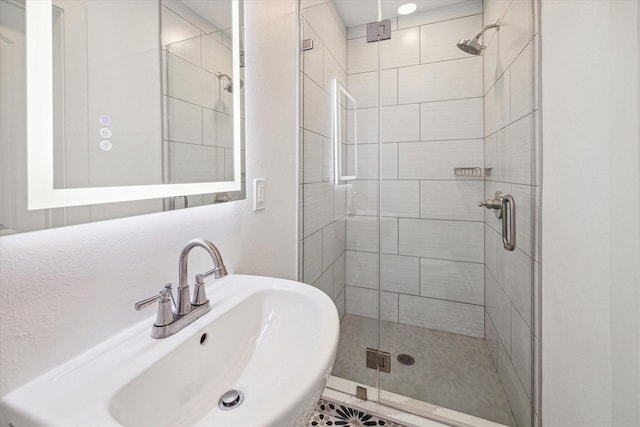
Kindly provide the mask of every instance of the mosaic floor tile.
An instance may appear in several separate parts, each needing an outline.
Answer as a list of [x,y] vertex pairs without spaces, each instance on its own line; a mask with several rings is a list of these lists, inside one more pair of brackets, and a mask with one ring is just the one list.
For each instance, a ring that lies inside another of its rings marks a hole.
[[383,419],[355,408],[335,403],[321,399],[316,406],[313,415],[304,427],[329,426],[355,427],[374,426],[399,427],[405,427],[405,426]]

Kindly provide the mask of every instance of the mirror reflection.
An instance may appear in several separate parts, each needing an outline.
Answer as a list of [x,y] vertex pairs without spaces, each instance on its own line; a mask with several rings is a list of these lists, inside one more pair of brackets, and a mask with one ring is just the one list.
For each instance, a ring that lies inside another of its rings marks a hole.
[[[234,181],[234,150],[240,150],[244,172],[244,72],[242,5],[240,1],[240,78],[234,82],[231,1],[169,0],[107,1],[54,0],[52,13],[53,67],[53,189],[72,189]],[[245,197],[244,173],[241,191],[186,196],[31,211],[27,210],[26,45],[25,0],[0,0],[0,142],[3,176],[0,199],[0,228],[2,235],[241,199]],[[233,96],[237,91],[240,101],[240,140],[234,146]]]

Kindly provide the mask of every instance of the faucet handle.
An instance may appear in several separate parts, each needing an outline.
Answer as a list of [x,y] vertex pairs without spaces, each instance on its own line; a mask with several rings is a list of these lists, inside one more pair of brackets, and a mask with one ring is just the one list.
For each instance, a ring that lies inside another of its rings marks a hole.
[[159,292],[159,294],[138,302],[133,305],[138,312],[159,300],[157,315],[155,323],[156,326],[164,326],[173,322],[174,320],[173,310],[172,309],[175,304],[173,300],[172,289],[172,285],[170,284],[165,285],[164,289]]
[[206,297],[204,282],[206,274],[197,274],[195,277],[196,282],[193,296],[192,305],[195,306],[206,304],[209,301]]

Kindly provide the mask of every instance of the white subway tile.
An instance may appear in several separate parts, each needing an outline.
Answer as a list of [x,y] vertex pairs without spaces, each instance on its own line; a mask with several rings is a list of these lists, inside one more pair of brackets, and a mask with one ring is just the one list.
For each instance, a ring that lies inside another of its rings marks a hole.
[[469,58],[468,54],[457,48],[456,42],[463,38],[470,37],[478,33],[482,26],[482,14],[476,15],[420,26],[420,58],[422,63],[427,63],[462,58]]
[[333,140],[329,138],[323,137],[322,140],[322,181],[334,181],[334,169],[335,165],[334,152],[334,145]]
[[347,125],[350,130],[355,117],[356,129],[355,136],[353,132],[348,132],[348,143],[351,144],[355,143],[357,138],[357,144],[377,143],[378,137],[378,108],[358,108],[356,109],[351,109],[347,111]]
[[345,283],[346,273],[346,252],[343,252],[338,259],[334,262],[334,295],[338,296],[343,293]]
[[322,269],[324,270],[334,263],[339,256],[345,251],[346,227],[346,222],[344,218],[335,221],[323,228],[322,232],[323,236],[322,255]]
[[[333,54],[335,35],[335,19],[331,11],[326,3],[323,3],[316,6],[306,8],[302,10],[302,14],[310,26],[319,37],[319,41],[329,48]],[[314,46],[318,42],[314,41]]]
[[220,181],[224,179],[224,148],[204,146],[186,143],[179,143],[169,142],[170,175],[171,183],[184,183],[201,182]]
[[332,55],[325,46],[324,61],[324,90],[330,94],[332,90],[333,80],[336,79],[343,87],[347,88],[347,83],[346,72],[339,64],[333,55]]
[[378,289],[378,256],[376,253],[352,251],[346,251],[346,268],[345,283],[348,285],[374,289]]
[[314,48],[310,50],[302,51],[303,63],[303,70],[305,75],[312,80],[320,87],[324,84],[324,54],[325,50],[318,36],[311,28],[307,22],[303,20],[303,39],[312,39],[314,42]]
[[533,2],[519,0],[517,1],[512,1],[502,21],[500,31],[496,34],[500,39],[500,59],[505,68],[509,67],[513,61],[524,48],[532,37],[532,8]]
[[510,74],[508,70],[487,93],[484,99],[484,125],[485,137],[503,128],[510,123]]
[[420,108],[419,104],[411,104],[407,105],[402,105],[382,107],[381,114],[382,127],[381,134],[382,142],[395,142],[416,141],[420,140]]
[[204,145],[209,145],[227,148],[233,148],[233,119],[232,115],[204,108],[202,110],[202,121],[203,125],[202,132],[202,141]]
[[202,108],[199,106],[168,97],[167,102],[168,128],[168,139],[177,142],[186,142],[198,144],[202,144]]
[[485,265],[494,277],[498,277],[498,251],[502,249],[502,244],[501,235],[487,224],[485,224]]
[[474,140],[439,141],[412,143],[403,143],[398,145],[399,179],[454,179],[454,167],[480,167],[483,163],[483,148],[482,139]]
[[522,385],[519,380],[511,362],[503,347],[499,344],[498,363],[498,373],[504,387],[505,393],[507,397],[514,416],[519,427],[531,427],[531,405]]
[[511,331],[511,325],[510,321],[511,311],[511,304],[509,298],[493,276],[486,268],[485,271],[485,299],[486,309],[496,329],[500,341],[508,349],[510,349]]
[[495,133],[485,138],[484,143],[484,167],[491,169],[490,175],[484,179],[488,181],[493,181],[497,180],[498,168],[498,135],[499,134]]
[[214,74],[221,73],[232,76],[232,50],[213,38],[208,36],[202,36],[202,65],[204,69]]
[[347,171],[348,175],[355,175],[357,179],[378,179],[378,148],[377,144],[358,144],[357,149],[357,172],[354,168],[354,163],[348,160],[354,158],[354,151],[356,151],[354,144],[346,147],[347,159]]
[[420,62],[420,29],[416,27],[394,31],[393,30],[391,39],[380,42],[380,67],[383,69],[395,68],[419,64]]
[[334,51],[334,56],[336,60],[342,69],[346,72],[348,60],[347,59],[347,46],[346,29],[342,28],[343,24],[341,23],[336,23],[335,28]]
[[305,130],[303,132],[303,183],[319,182],[323,181],[323,137],[315,133]]
[[170,53],[179,57],[197,66],[201,66],[202,62],[201,51],[201,38],[200,36],[181,41],[175,42],[166,46],[166,50]]
[[[378,318],[378,290],[361,288],[350,286],[346,286],[346,313],[371,318]],[[385,292],[381,292],[381,314],[382,320],[398,322],[398,294]]]
[[432,219],[443,219],[473,221],[483,221],[484,213],[482,209],[477,206],[483,199],[484,184],[481,180],[461,179],[456,181],[420,181],[420,217]]
[[475,57],[400,68],[398,72],[398,102],[402,104],[427,102],[444,100],[481,97],[483,91],[482,84],[482,58]]
[[165,6],[161,8],[162,20],[162,46],[178,42],[200,36],[201,32],[198,28]]
[[335,302],[339,317],[339,319],[342,319],[346,313],[346,302],[345,293],[345,289],[343,286],[341,293],[340,292],[333,302]]
[[499,54],[500,50],[500,38],[494,33],[485,35],[482,42],[486,47],[483,53],[483,71],[484,91],[485,95],[493,86],[500,77],[504,74],[506,67],[501,63]]
[[399,294],[399,322],[405,324],[481,338],[484,338],[484,318],[483,309],[481,306],[414,296]]
[[515,307],[528,324],[530,324],[532,285],[531,281],[532,265],[533,261],[528,256],[518,249],[512,251],[500,250],[498,262],[498,282],[504,289]]
[[346,249],[351,250],[377,252],[378,250],[378,230],[377,217],[367,216],[347,216],[347,236]]
[[320,276],[322,272],[322,232],[320,229],[319,231],[307,237],[303,240],[303,281],[308,284],[314,283]]
[[394,105],[398,103],[397,80],[398,71],[395,69],[381,71],[382,83],[380,89],[380,98],[378,101],[378,71],[355,74],[348,74],[347,81],[348,92],[355,98],[356,102],[357,108],[366,108],[377,107],[379,102],[383,106],[390,105]]
[[510,117],[513,122],[529,114],[533,111],[534,101],[534,94],[532,90],[533,84],[533,68],[532,43],[529,43],[527,46],[514,61],[510,69],[510,93],[511,97],[510,104]]
[[381,252],[387,254],[398,254],[398,218],[388,217],[383,217],[381,220],[381,243],[380,241]]
[[303,127],[306,129],[327,137],[331,137],[331,97],[319,86],[310,79],[305,76],[304,81],[303,109],[304,113],[303,118]]
[[483,15],[485,19],[483,25],[488,25],[492,23],[495,23],[498,18],[502,20],[507,11],[509,5],[512,0],[484,0],[483,5]]
[[411,217],[416,218],[420,217],[420,188],[419,181],[397,180],[384,180],[381,184],[381,203],[382,215],[385,216]]
[[338,184],[333,186],[334,190],[334,219],[340,219],[346,215],[346,186]]
[[381,179],[398,179],[398,143],[388,143],[382,145],[381,148],[382,152],[381,157]]
[[334,299],[333,290],[333,268],[331,267],[324,272],[313,284],[313,286],[321,290],[325,293],[331,298]]
[[478,222],[451,221],[399,218],[399,254],[416,256],[428,258],[446,259],[455,261],[484,262],[483,224]]
[[518,248],[532,258],[535,252],[535,248],[532,244],[537,228],[537,224],[532,222],[535,206],[532,210],[532,192],[536,189],[533,187],[513,184],[511,194],[513,196],[516,206],[516,243]]
[[377,215],[378,207],[378,181],[374,180],[354,180],[349,182],[346,184],[347,192],[347,213],[351,215]]
[[443,101],[420,104],[420,141],[439,140],[464,139],[474,139],[483,137],[483,98],[471,98],[467,99],[448,101]]
[[169,96],[195,104],[209,108],[213,108],[217,103],[219,98],[218,91],[218,79],[212,74],[172,54],[167,54],[167,92]]
[[517,375],[521,382],[529,399],[531,395],[531,331],[525,322],[516,310],[512,306],[511,323],[511,359]]
[[367,43],[365,36],[348,40],[347,45],[348,56],[347,61],[347,72],[351,74],[375,71],[378,71],[378,47],[377,43]]
[[405,294],[420,295],[420,281],[419,277],[420,271],[420,259],[416,257],[412,257],[382,254],[380,262],[381,289],[387,291]]
[[527,116],[511,124],[498,133],[498,176],[500,180],[513,183],[524,184],[532,184],[532,121],[531,116]]
[[445,260],[422,258],[420,261],[420,295],[423,296],[445,300],[480,305],[484,306],[484,269],[482,264],[478,263],[455,262]]
[[485,319],[484,323],[485,329],[485,344],[486,344],[492,359],[494,366],[497,370],[498,341],[497,331],[493,323],[486,310],[485,311]]
[[303,185],[303,201],[304,211],[303,216],[304,230],[303,234],[305,237],[327,225],[333,220],[334,208],[334,197],[332,184],[328,183],[312,183]]

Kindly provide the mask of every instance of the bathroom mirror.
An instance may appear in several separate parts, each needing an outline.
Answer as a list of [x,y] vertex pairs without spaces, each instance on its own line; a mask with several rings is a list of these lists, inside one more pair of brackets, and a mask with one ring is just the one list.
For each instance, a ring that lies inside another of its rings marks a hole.
[[244,139],[244,71],[242,1],[163,0],[113,1],[61,0],[0,0],[2,22],[0,28],[2,95],[1,137],[3,174],[0,227],[6,234],[221,202],[245,197],[243,178]]

